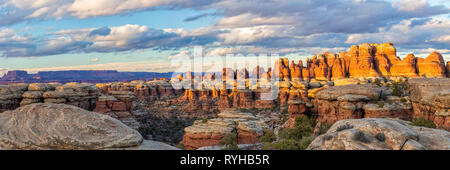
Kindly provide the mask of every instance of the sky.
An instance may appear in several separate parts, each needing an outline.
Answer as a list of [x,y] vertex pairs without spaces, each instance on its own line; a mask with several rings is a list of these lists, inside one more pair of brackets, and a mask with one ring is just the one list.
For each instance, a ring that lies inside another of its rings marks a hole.
[[373,43],[393,42],[397,49],[397,55],[401,58],[412,52],[419,57],[425,57],[433,51],[441,52],[446,61],[450,61],[450,0],[295,0],[111,0],[0,0],[0,76],[10,70],[24,70],[34,73],[39,71],[60,70],[105,70],[162,72],[175,71],[169,60],[182,54],[192,54],[194,47],[202,47],[205,56],[222,56],[229,53],[256,54],[277,54],[298,60],[327,51],[337,53],[347,49],[352,45],[368,42]]

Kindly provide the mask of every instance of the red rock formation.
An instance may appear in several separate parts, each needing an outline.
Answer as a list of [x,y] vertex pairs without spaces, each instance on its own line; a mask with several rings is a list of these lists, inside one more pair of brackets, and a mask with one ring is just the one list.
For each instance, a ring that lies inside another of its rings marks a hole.
[[290,71],[291,79],[294,80],[302,80],[303,76],[302,78],[302,68],[303,68],[301,60],[300,59],[299,64],[295,64],[294,61],[292,61],[290,67]]
[[399,57],[396,54],[396,50],[393,44],[391,43],[384,43],[380,44],[374,44],[376,49],[376,55],[384,55],[390,63],[390,64],[394,64],[401,61]]
[[345,78],[347,75],[347,73],[345,69],[345,64],[343,60],[344,59],[338,58],[336,59],[335,59],[331,69],[331,77],[332,79],[336,79]]
[[349,52],[351,56],[351,59],[349,65],[349,71],[350,77],[378,77],[381,75],[377,72],[377,68],[374,61],[374,56],[375,50],[374,46],[371,45],[367,43],[365,43],[357,46],[353,46],[351,47]]
[[450,61],[448,61],[446,67],[447,77],[450,78]]
[[418,58],[417,61],[417,68],[419,76],[428,77],[446,77],[445,64],[442,55],[436,52],[432,52],[428,57],[424,59],[422,58]]
[[290,80],[291,74],[290,76],[289,61],[287,58],[281,58],[275,63],[274,67],[279,67],[279,73],[275,73],[275,75],[278,75],[280,80]]
[[285,128],[293,128],[295,124],[295,119],[299,116],[306,114],[308,110],[306,106],[306,103],[302,100],[290,100],[288,103],[288,108],[289,118],[285,124],[284,125]]
[[412,54],[408,54],[404,59],[392,65],[391,69],[390,70],[390,75],[394,77],[418,77],[417,73],[416,64],[416,59],[414,55]]

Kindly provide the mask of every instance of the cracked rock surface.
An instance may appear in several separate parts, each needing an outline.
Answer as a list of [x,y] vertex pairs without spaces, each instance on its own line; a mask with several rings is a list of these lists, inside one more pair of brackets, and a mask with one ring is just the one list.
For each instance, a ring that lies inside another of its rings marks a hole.
[[428,150],[450,150],[450,132],[443,130],[420,127],[409,125],[409,122],[396,119],[368,118],[363,119],[355,119],[341,120],[337,122],[324,134],[316,138],[308,147],[309,150]]

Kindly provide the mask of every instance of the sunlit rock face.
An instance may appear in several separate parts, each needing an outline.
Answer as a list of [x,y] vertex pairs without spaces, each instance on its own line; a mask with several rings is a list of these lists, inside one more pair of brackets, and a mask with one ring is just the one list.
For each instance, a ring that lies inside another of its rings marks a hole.
[[446,77],[445,64],[442,55],[436,52],[434,52],[424,59],[422,58],[418,58],[417,61],[417,65],[418,73],[420,76],[427,77],[437,77],[439,78]]
[[341,120],[337,122],[324,134],[315,138],[313,142],[309,145],[307,149],[312,150],[446,150],[450,149],[450,132],[442,130],[413,126],[409,125],[409,122],[396,119],[367,118],[363,119],[353,119]]

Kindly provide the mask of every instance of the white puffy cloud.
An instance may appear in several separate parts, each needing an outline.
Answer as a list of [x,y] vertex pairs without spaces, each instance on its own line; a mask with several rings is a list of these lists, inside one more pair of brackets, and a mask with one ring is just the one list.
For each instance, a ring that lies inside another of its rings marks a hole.
[[398,24],[391,27],[390,29],[380,30],[380,32],[375,33],[355,34],[349,35],[346,41],[346,43],[352,44],[366,42],[391,42],[397,45],[403,46],[405,48],[444,48],[444,47],[448,48],[450,45],[450,28],[450,19],[443,19],[433,18],[428,21],[422,25],[411,26],[412,20],[405,20]]

